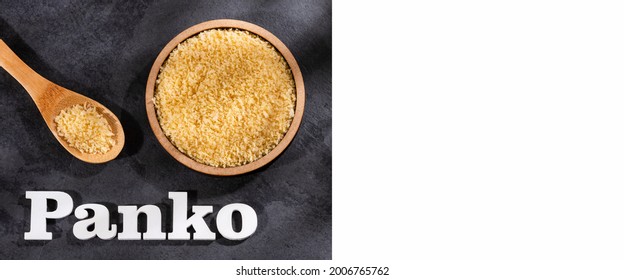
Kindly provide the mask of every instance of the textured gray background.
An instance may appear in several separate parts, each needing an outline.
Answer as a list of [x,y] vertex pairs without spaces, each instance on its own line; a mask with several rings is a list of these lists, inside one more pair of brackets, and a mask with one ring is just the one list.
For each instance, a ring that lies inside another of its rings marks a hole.
[[[0,36],[27,64],[52,81],[99,101],[118,115],[126,131],[126,146],[117,160],[101,165],[86,164],[70,156],[53,138],[28,95],[14,79],[0,68],[0,213],[0,259],[331,259],[331,2],[314,0],[302,1],[123,1],[14,1],[0,0]],[[279,158],[258,172],[230,178],[218,178],[194,172],[175,161],[159,145],[148,125],[144,103],[144,89],[149,69],[163,46],[179,32],[197,23],[218,18],[231,18],[249,21],[268,29],[288,46],[299,62],[306,85],[306,109],[301,128],[291,144]],[[170,211],[167,191],[189,190],[196,204],[214,205],[218,208],[228,203],[241,202],[251,205],[258,212],[259,226],[255,234],[243,242],[232,242],[219,238],[211,242],[77,240],[72,234],[73,216],[48,225],[56,239],[44,242],[23,240],[23,233],[28,229],[28,201],[23,198],[26,190],[62,190],[72,194],[76,204],[99,202],[116,209],[116,204],[157,204],[165,211]]]

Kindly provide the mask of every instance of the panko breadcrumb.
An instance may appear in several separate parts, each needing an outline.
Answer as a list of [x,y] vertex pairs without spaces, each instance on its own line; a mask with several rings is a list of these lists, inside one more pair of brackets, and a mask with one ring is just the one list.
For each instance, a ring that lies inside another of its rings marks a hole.
[[57,134],[68,143],[70,147],[73,147],[84,153],[93,154],[103,154],[109,151],[115,143],[114,137],[111,127],[103,115],[97,112],[94,106],[87,104],[77,104],[64,109],[54,119],[56,126]]
[[172,51],[160,70],[156,83],[154,102],[161,128],[172,144],[179,150],[198,162],[217,167],[231,167],[243,165],[255,161],[270,152],[281,140],[289,128],[294,116],[295,104],[295,82],[289,66],[281,54],[268,42],[254,34],[239,29],[211,29],[200,33],[182,42]]

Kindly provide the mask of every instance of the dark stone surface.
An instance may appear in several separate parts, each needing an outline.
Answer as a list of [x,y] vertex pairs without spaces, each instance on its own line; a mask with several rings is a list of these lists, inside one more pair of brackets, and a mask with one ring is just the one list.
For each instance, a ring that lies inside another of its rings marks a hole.
[[[99,101],[119,116],[126,133],[126,146],[117,160],[101,165],[91,165],[75,159],[60,146],[46,127],[35,106],[21,86],[5,70],[0,70],[0,230],[0,259],[331,259],[331,253],[331,1],[298,1],[90,1],[77,0],[47,1],[0,1],[0,37],[31,67],[52,81]],[[147,122],[144,103],[145,85],[149,69],[163,46],[179,32],[197,23],[218,18],[240,19],[260,25],[273,33],[288,46],[299,62],[306,85],[306,111],[299,132],[285,152],[268,166],[251,174],[227,178],[212,177],[192,171],[171,158],[157,142]],[[60,190],[73,194],[75,206],[84,203],[103,203],[116,209],[116,205],[158,204],[164,209],[172,203],[167,197],[167,191],[189,190],[198,204],[214,205],[216,209],[233,202],[248,203],[258,212],[259,224],[257,232],[243,242],[232,242],[219,238],[212,242],[78,240],[71,234],[74,216],[49,224],[49,229],[55,233],[54,240],[41,242],[25,241],[22,234],[29,229],[28,200],[24,199],[25,191]]]

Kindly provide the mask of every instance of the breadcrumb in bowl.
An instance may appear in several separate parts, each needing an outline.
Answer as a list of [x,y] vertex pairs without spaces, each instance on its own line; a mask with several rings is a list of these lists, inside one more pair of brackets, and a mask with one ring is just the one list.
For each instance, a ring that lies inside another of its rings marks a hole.
[[268,31],[250,23],[234,20],[213,20],[196,25],[182,32],[166,45],[155,61],[150,73],[146,87],[146,108],[150,125],[160,143],[176,160],[197,171],[208,174],[226,176],[246,173],[262,167],[277,157],[291,142],[301,122],[305,100],[303,80],[300,70],[293,56],[283,43]]

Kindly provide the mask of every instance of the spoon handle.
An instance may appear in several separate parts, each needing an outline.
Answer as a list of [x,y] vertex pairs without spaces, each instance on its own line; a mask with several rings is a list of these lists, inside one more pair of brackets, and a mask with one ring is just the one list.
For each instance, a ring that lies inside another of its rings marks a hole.
[[41,76],[27,65],[0,39],[0,67],[4,68],[11,75],[25,88],[35,102],[41,99],[51,84],[51,82]]

